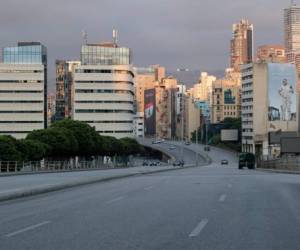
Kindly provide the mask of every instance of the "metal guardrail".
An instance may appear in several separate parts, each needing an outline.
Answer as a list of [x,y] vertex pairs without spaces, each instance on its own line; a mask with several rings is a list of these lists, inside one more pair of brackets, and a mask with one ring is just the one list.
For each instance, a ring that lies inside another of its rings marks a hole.
[[110,162],[112,163],[101,164],[96,161],[76,161],[78,162],[72,161],[34,161],[28,162],[6,161],[0,161],[0,174],[7,173],[26,173],[35,172],[70,171],[86,170],[101,169],[109,169],[125,167],[131,167],[131,164],[123,163],[116,163]]

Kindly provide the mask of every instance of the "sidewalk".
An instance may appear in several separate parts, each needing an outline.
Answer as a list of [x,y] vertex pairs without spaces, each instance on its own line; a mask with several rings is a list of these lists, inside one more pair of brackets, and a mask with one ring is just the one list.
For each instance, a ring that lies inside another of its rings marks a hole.
[[256,170],[266,172],[272,173],[285,174],[289,174],[300,175],[300,170],[288,170],[272,169],[256,168]]
[[[99,170],[87,171],[73,172],[51,173],[32,175],[24,175],[4,176],[0,177],[0,201],[4,201],[14,199],[50,192],[83,185],[106,181],[128,177],[131,177],[148,174],[181,169],[180,167],[167,166],[163,167],[139,167],[119,169]],[[195,167],[191,165],[185,167]]]

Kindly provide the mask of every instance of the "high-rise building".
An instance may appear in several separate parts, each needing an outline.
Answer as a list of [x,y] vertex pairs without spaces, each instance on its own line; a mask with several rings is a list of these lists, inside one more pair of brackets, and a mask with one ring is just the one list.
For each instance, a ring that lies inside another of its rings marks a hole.
[[55,99],[56,98],[55,94],[48,94],[47,103],[48,108],[47,109],[47,119],[48,119],[47,123],[48,127],[50,126],[55,117],[55,112],[56,112],[55,108],[56,104]]
[[80,65],[80,61],[72,61],[60,60],[56,60],[56,109],[55,120],[61,120],[67,118],[73,118],[74,114],[73,106],[74,100],[74,75],[76,66]]
[[129,48],[120,47],[115,43],[107,43],[103,44],[87,44],[82,46],[81,51],[81,64],[76,67],[74,76],[75,82],[74,113],[74,119],[85,122],[94,127],[101,135],[112,136],[118,138],[129,137],[133,137],[134,95],[134,73],[131,64],[131,53]]
[[285,48],[287,60],[287,62],[295,63],[295,58],[297,54],[300,54],[300,6],[296,6],[293,2],[290,7],[284,9],[284,36]]
[[242,66],[242,148],[243,152],[249,152],[254,153],[258,156],[266,157],[280,154],[280,145],[271,145],[269,142],[269,133],[272,132],[298,131],[299,116],[298,95],[296,88],[298,79],[296,71],[295,65],[288,63],[274,63],[261,62],[257,63],[246,64]]
[[146,68],[135,68],[135,93],[136,111],[139,112],[144,112],[144,91],[148,89],[153,89],[165,76],[165,68],[158,65],[154,65]]
[[280,63],[284,63],[286,62],[286,58],[284,46],[282,45],[264,45],[259,47],[258,46],[257,53],[257,58],[256,58],[258,62],[272,62],[276,63],[276,62]]
[[233,37],[231,41],[231,59],[230,57],[231,64],[231,68],[238,72],[240,71],[240,66],[243,64],[249,63],[253,61],[253,25],[247,20],[242,19],[239,23],[233,24]]
[[17,46],[4,48],[2,52],[2,57],[3,61],[0,65],[0,134],[13,136],[17,138],[25,138],[28,133],[34,130],[46,128],[47,126],[47,51],[45,46],[38,42],[19,42]]

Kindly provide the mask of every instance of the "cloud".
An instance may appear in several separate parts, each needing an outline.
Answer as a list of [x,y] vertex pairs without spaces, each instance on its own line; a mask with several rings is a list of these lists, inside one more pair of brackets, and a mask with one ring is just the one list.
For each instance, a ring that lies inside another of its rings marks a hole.
[[50,74],[54,74],[54,61],[58,58],[74,59],[79,58],[80,46],[82,42],[81,31],[85,29],[91,42],[111,39],[111,32],[114,26],[119,30],[119,40],[121,45],[131,47],[134,54],[134,63],[140,66],[158,63],[172,69],[179,67],[187,67],[193,69],[204,69],[219,70],[228,66],[229,42],[231,35],[231,24],[242,18],[248,18],[255,26],[255,44],[272,43],[283,43],[283,8],[289,5],[289,0],[284,1],[264,0],[241,1],[231,0],[147,0],[28,0],[1,0],[0,17],[0,41],[1,47],[11,45],[20,40],[37,40],[42,42],[48,47]]

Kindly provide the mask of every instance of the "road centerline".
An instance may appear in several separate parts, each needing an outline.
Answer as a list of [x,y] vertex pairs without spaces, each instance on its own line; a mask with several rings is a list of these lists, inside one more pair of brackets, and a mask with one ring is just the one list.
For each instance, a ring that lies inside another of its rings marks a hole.
[[45,221],[43,222],[29,226],[19,230],[13,232],[5,235],[7,237],[12,237],[19,234],[32,230],[33,230],[40,227],[45,225],[51,223],[50,221]]
[[106,204],[110,204],[121,200],[124,199],[124,196],[120,196],[120,197],[115,198],[106,202]]
[[205,227],[207,225],[208,221],[208,219],[205,219],[201,220],[191,233],[190,232],[189,237],[197,237]]

